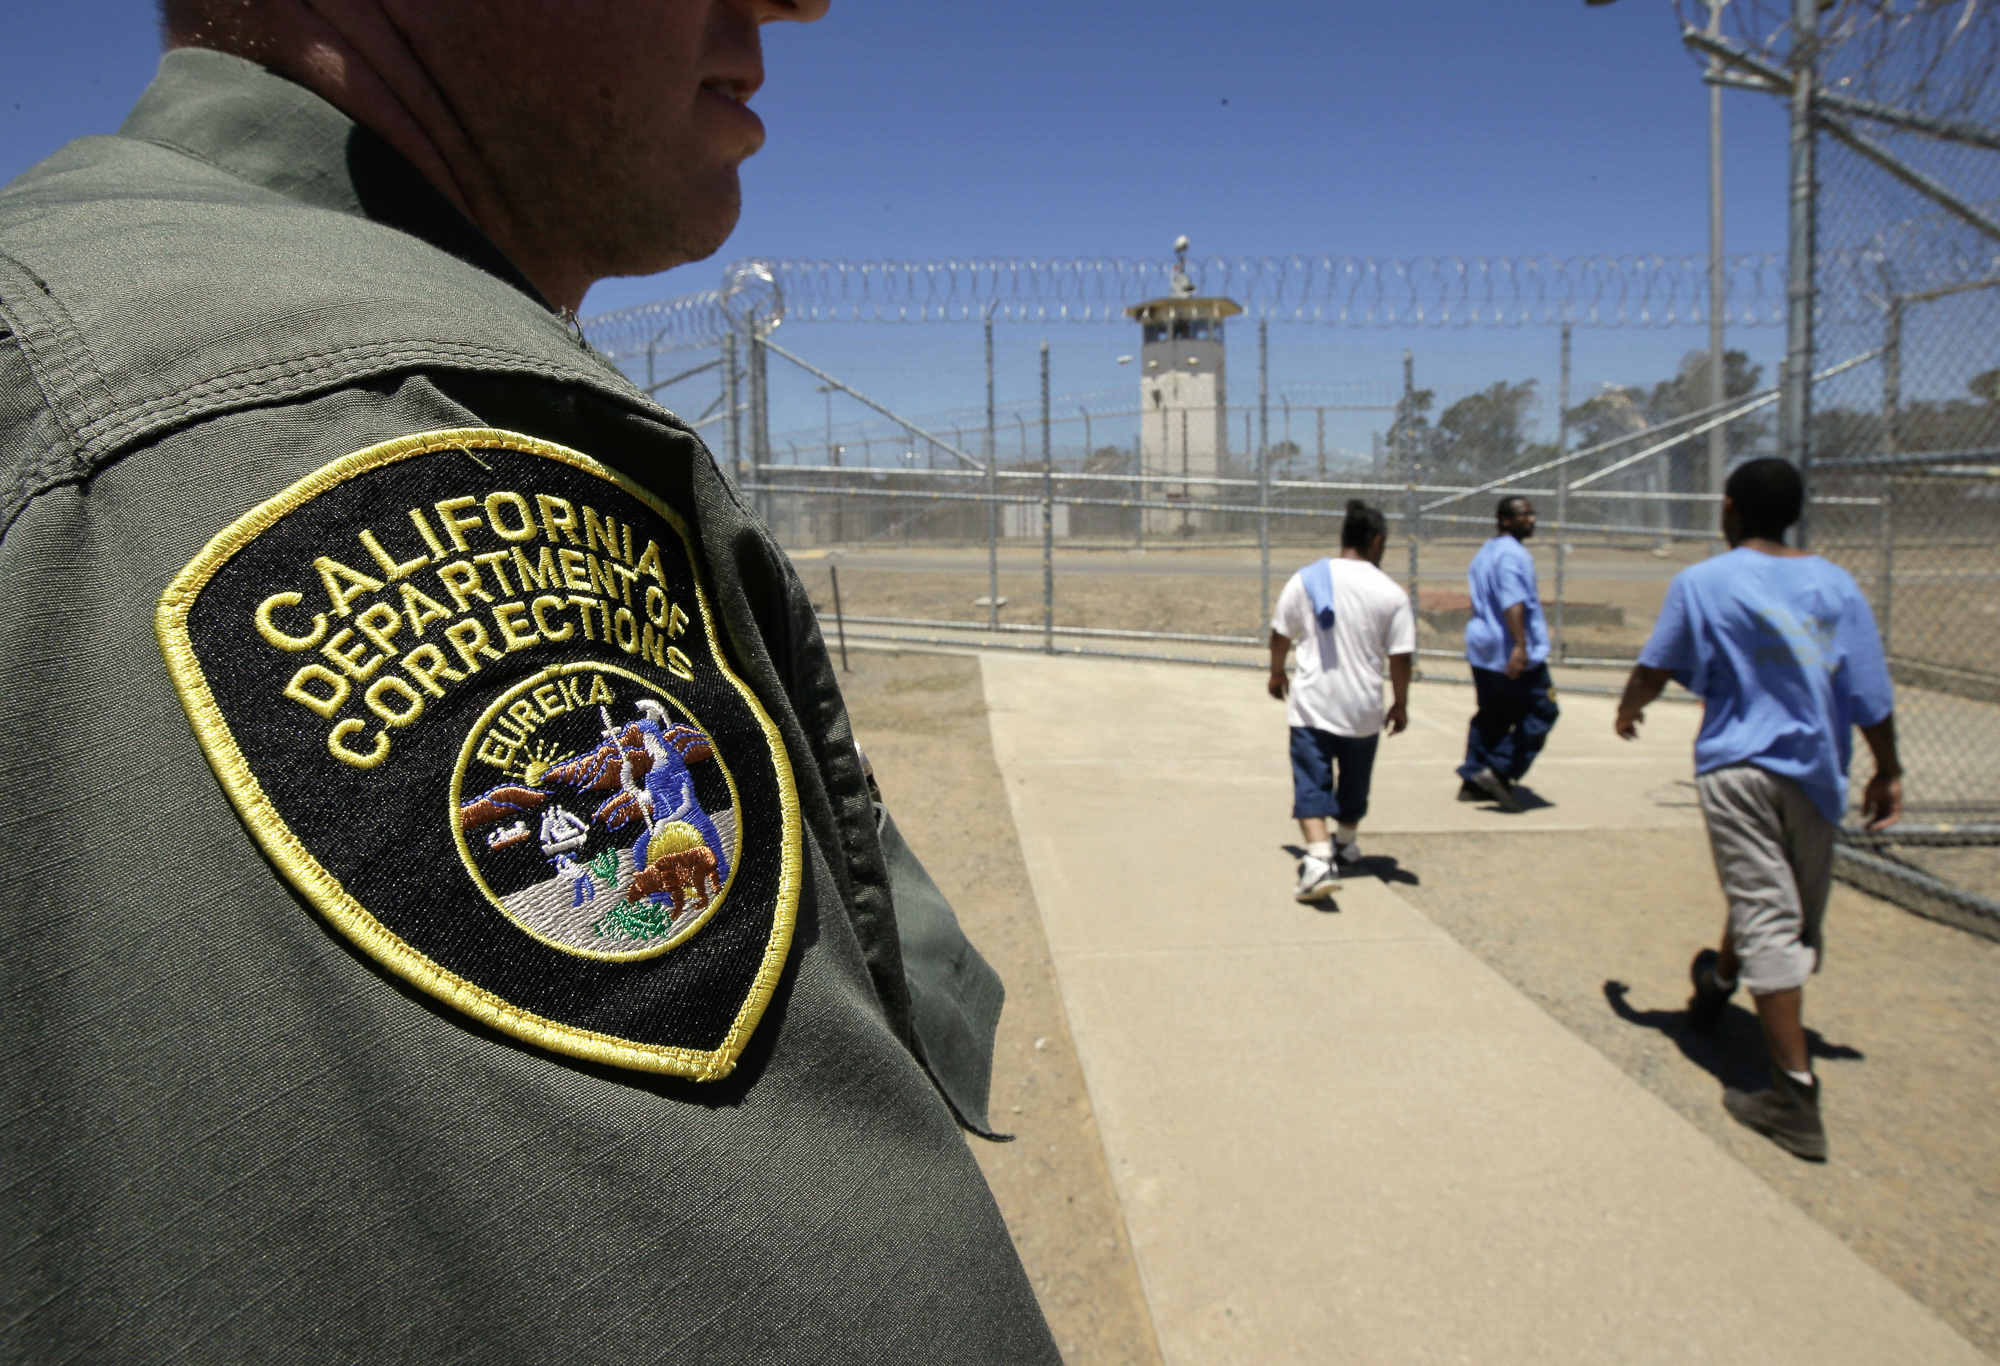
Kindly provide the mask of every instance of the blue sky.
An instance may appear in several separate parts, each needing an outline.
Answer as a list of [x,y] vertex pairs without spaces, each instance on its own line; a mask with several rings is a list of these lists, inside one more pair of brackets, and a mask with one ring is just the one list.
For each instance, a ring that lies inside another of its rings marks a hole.
[[[953,6],[837,0],[825,22],[766,28],[768,83],[756,101],[770,140],[745,171],[746,214],[720,257],[649,279],[605,282],[592,291],[585,313],[712,286],[724,260],[751,254],[867,258],[1162,255],[1175,233],[1189,233],[1199,254],[1467,255],[1700,253],[1706,250],[1706,96],[1696,68],[1679,47],[1669,0],[1628,0],[1595,9],[1577,0],[1414,0],[1218,5],[1169,0],[1030,0]],[[0,1],[0,179],[8,178],[77,134],[113,131],[157,62],[157,37],[148,0]],[[1393,384],[1404,345],[1420,351],[1420,379],[1450,389],[1535,374],[1552,386],[1556,338],[1544,331],[1359,333],[1297,327],[1273,328],[1275,382]],[[793,344],[925,412],[971,401],[977,358],[953,329],[797,327]],[[1782,251],[1785,147],[1781,112],[1762,97],[1731,92],[1726,101],[1729,251]],[[1655,333],[1578,333],[1577,385],[1657,378],[1705,335],[1682,329]],[[1132,373],[1114,362],[1131,344],[1117,328],[1076,327],[1052,331],[1060,391],[1116,390]],[[1017,327],[1004,339],[1004,392],[1024,399],[1033,392],[1034,336]],[[795,386],[780,391],[778,426],[803,426],[821,402]],[[1243,389],[1249,328],[1232,332],[1232,397]],[[1761,358],[1777,349],[1773,331],[1733,335]],[[1342,441],[1366,442],[1359,418]]]

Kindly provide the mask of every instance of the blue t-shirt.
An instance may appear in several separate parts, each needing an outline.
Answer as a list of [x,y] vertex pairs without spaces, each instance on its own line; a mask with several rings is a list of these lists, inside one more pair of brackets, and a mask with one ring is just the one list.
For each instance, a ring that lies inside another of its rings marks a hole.
[[1467,579],[1472,611],[1465,632],[1466,658],[1474,668],[1504,672],[1513,644],[1504,619],[1506,608],[1525,604],[1529,666],[1545,662],[1550,652],[1549,634],[1537,589],[1534,558],[1514,536],[1500,533],[1485,543],[1470,562]]
[[1695,749],[1697,774],[1744,762],[1797,782],[1829,820],[1838,824],[1845,812],[1852,726],[1876,725],[1893,710],[1893,693],[1877,628],[1866,600],[1847,571],[1817,556],[1781,557],[1742,547],[1682,570],[1673,580],[1640,664],[1668,671],[1707,704]]

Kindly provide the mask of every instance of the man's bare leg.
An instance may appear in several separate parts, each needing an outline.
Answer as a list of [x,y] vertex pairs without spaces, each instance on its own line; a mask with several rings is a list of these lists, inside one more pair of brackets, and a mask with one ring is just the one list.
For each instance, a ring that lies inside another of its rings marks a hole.
[[1299,824],[1304,840],[1308,846],[1327,842],[1329,838],[1327,822],[1324,817],[1310,817],[1300,819]]
[[[1752,994],[1771,1061],[1794,1075],[1810,1073],[1808,1049],[1802,1019],[1802,987],[1765,994]],[[1735,983],[1740,971],[1740,962],[1729,933],[1725,930],[1715,968],[1716,975],[1722,982]]]
[[1775,1065],[1796,1076],[1808,1075],[1811,1070],[1806,1036],[1802,1021],[1802,987],[1753,996],[1769,1054]]
[[1735,990],[1740,963],[1734,951],[1727,921],[1719,949],[1704,949],[1697,953],[1690,965],[1690,979],[1694,989],[1688,1003],[1687,1018],[1689,1026],[1705,1032],[1719,1023]]
[[1803,988],[1792,988],[1753,996],[1773,1068],[1771,1088],[1750,1093],[1725,1087],[1722,1104],[1735,1120],[1761,1133],[1797,1156],[1820,1162],[1827,1158],[1827,1141],[1819,1106],[1819,1084],[1811,1075],[1802,1015]]

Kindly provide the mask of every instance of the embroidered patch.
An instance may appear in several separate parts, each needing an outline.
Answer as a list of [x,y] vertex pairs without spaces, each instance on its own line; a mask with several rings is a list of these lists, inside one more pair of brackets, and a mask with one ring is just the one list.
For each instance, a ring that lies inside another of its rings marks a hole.
[[337,460],[246,515],[207,545],[163,594],[155,625],[168,666],[202,747],[237,809],[270,858],[321,912],[374,958],[423,990],[510,1034],[577,1057],[707,1080],[729,1073],[769,999],[788,953],[799,892],[801,834],[791,769],[777,729],[722,654],[683,523],[644,491],[581,453],[513,433],[465,429],[406,437]]

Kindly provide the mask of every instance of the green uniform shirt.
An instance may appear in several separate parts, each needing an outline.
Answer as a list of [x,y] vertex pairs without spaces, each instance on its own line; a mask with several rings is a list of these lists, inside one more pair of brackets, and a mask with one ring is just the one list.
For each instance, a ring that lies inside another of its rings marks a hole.
[[0,192],[0,698],[8,852],[0,959],[7,1120],[0,1177],[0,1359],[21,1361],[1056,1362],[1054,1344],[953,1114],[982,1131],[999,986],[868,792],[812,609],[783,556],[689,430],[588,349],[497,250],[382,141],[303,89],[235,57],[177,50],[117,136],[77,141]]

